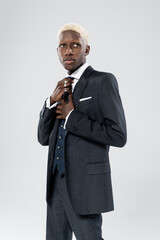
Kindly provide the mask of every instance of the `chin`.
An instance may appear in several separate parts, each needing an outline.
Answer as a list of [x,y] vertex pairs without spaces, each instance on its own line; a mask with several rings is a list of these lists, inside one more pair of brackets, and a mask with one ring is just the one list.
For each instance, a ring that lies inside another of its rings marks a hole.
[[74,71],[75,69],[76,68],[70,65],[66,65],[68,66],[64,65],[64,68],[69,71]]

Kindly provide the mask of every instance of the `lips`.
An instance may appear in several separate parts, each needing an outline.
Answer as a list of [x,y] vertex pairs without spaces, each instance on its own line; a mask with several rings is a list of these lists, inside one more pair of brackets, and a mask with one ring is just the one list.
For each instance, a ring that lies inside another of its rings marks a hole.
[[74,61],[74,59],[69,58],[65,58],[67,59],[64,59],[64,62],[68,64],[72,64]]

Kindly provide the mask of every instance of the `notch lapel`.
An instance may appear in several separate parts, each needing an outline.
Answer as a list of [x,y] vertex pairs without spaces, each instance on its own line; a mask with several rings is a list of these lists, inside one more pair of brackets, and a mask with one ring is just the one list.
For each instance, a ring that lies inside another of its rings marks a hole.
[[91,66],[88,66],[85,71],[84,71],[82,75],[78,81],[76,85],[72,95],[73,95],[73,100],[75,107],[76,110],[78,108],[79,100],[80,99],[85,87],[87,83],[87,79],[94,70]]

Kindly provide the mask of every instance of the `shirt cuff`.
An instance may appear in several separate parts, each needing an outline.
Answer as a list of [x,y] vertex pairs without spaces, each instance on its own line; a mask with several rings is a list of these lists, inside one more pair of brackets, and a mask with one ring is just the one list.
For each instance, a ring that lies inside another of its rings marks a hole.
[[49,96],[46,100],[46,107],[50,109],[52,109],[52,108],[57,106],[58,102],[54,103],[55,104],[50,105],[50,98]]
[[66,125],[69,117],[71,113],[74,109],[72,109],[68,114],[66,117],[64,125],[64,127],[62,128],[66,129]]

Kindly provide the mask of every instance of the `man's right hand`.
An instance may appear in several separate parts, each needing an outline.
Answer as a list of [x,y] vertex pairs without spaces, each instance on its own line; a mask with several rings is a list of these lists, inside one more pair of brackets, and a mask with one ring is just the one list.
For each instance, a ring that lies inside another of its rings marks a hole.
[[[75,81],[73,79],[69,78],[65,78],[63,79],[57,83],[57,85],[55,89],[50,97],[50,105],[51,105],[59,101],[60,101],[61,98],[63,93],[66,91],[70,92],[71,94],[72,88],[71,84]],[[66,85],[65,83],[66,80]]]

